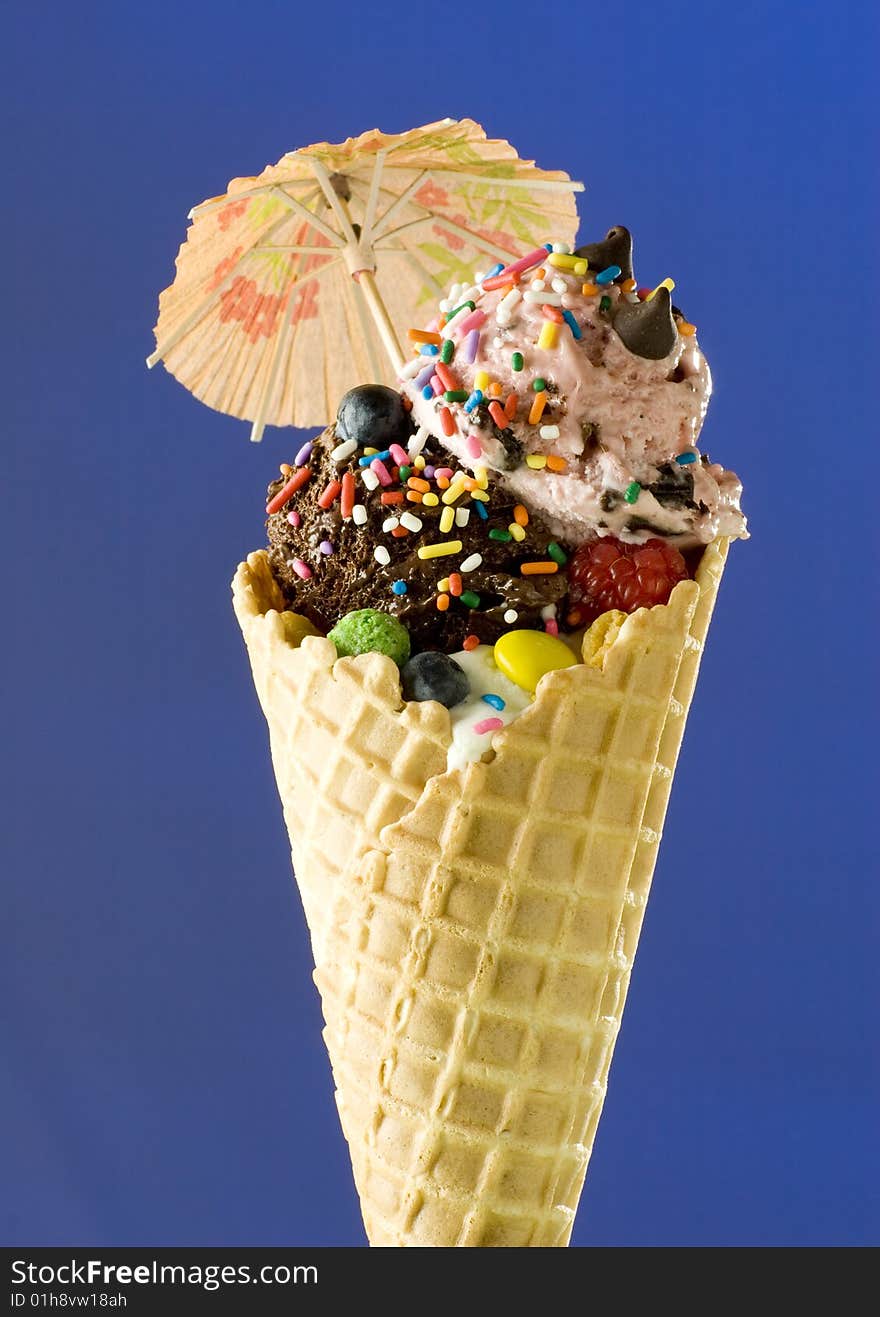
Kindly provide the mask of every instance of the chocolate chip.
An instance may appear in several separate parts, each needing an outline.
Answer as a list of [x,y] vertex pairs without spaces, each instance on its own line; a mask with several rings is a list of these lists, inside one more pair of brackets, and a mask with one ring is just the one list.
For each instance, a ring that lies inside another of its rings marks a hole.
[[678,332],[672,316],[670,293],[666,287],[660,286],[648,301],[633,303],[623,301],[619,302],[613,314],[612,321],[613,327],[625,345],[633,354],[646,359],[658,360],[670,355],[678,340]]
[[598,273],[613,265],[619,265],[621,272],[614,282],[620,282],[633,277],[633,246],[631,233],[624,226],[613,226],[606,234],[603,241],[576,248],[574,254],[588,260],[589,273]]

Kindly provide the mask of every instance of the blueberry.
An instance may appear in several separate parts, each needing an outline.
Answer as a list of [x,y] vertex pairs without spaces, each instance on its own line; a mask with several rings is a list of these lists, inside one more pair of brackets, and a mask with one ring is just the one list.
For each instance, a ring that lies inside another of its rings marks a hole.
[[337,435],[341,441],[354,440],[360,445],[384,449],[394,442],[405,444],[412,431],[409,414],[405,408],[400,394],[391,388],[380,385],[365,385],[351,389],[342,399],[338,409],[336,427]]
[[402,668],[402,688],[405,699],[415,701],[436,700],[449,709],[460,703],[469,695],[470,687],[466,674],[456,661],[444,653],[427,651],[413,656]]

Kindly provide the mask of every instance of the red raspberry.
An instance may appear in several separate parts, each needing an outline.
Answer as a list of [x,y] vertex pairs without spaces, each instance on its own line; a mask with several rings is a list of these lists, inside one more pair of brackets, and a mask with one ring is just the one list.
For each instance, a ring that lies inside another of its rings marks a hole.
[[577,549],[568,566],[569,584],[569,619],[572,625],[588,625],[605,611],[616,608],[629,614],[639,608],[667,602],[675,584],[689,577],[688,568],[680,552],[668,542],[655,537],[642,544],[625,544],[611,536],[585,542]]

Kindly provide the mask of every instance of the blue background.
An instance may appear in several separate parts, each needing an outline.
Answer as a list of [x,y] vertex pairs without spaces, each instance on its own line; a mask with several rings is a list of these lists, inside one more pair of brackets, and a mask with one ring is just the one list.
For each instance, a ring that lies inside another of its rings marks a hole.
[[877,733],[866,622],[876,561],[871,554],[878,411],[867,381],[876,361],[877,283],[870,238],[879,218],[868,129],[878,44],[867,4],[652,2],[541,8],[515,0],[460,9],[318,3],[304,18],[288,0],[183,4],[8,5],[3,102],[6,200],[0,212],[4,273],[3,683],[8,776],[3,790],[4,942],[0,980],[3,1052],[0,1242],[40,1244],[357,1244],[364,1240],[320,1035],[319,1007],[262,725],[227,587],[238,558],[262,542],[264,487],[297,440],[276,430],[252,447],[247,425],[205,410],[162,370],[145,371],[158,291],[169,282],[190,206],[301,144],[468,114],[539,162],[585,180],[583,241],[622,221],[635,230],[640,281],[671,275],[715,371],[716,393],[702,445],[745,479],[753,540],[734,549],[692,714],[607,1105],[574,1237],[577,1244],[876,1244],[876,856],[868,835]]

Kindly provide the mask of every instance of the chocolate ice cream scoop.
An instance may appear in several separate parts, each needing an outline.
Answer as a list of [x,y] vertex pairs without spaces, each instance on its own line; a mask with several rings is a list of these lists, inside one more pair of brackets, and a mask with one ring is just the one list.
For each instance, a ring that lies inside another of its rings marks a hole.
[[395,445],[385,453],[351,452],[331,425],[315,442],[300,468],[286,468],[269,489],[267,525],[272,569],[289,605],[327,633],[343,615],[357,609],[378,608],[396,616],[409,629],[413,650],[459,651],[468,635],[490,644],[510,628],[543,628],[547,606],[560,604],[566,592],[565,552],[541,519],[529,513],[509,494],[457,466],[453,457],[422,446],[425,438],[416,436],[407,452]]

